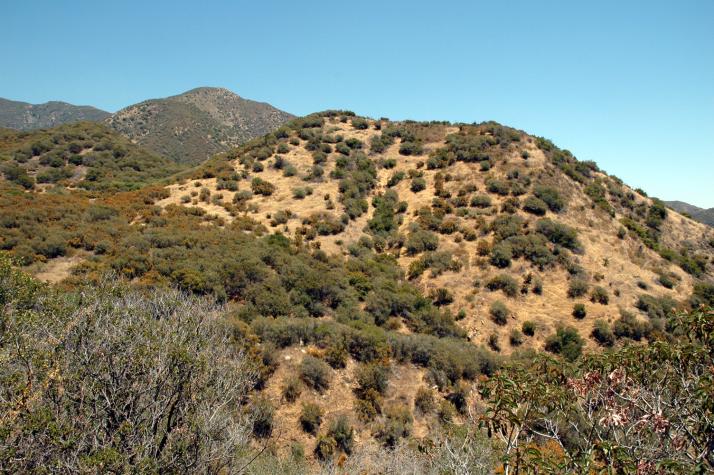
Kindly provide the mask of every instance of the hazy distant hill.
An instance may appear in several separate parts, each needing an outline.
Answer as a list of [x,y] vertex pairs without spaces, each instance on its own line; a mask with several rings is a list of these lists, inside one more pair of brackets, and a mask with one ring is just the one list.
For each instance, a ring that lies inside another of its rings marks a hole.
[[132,140],[179,163],[197,164],[215,154],[272,131],[295,116],[267,104],[244,99],[226,89],[205,87],[191,90],[185,93],[163,99],[152,99],[122,109],[106,121],[109,125]]
[[78,106],[58,101],[53,101],[37,105],[0,98],[0,127],[4,127],[19,130],[26,130],[55,127],[59,125],[81,121],[99,122],[110,116],[108,112],[89,106]]
[[710,226],[714,226],[714,208],[705,209],[680,201],[667,201],[666,204],[675,210],[681,213],[685,213],[689,215],[694,219]]

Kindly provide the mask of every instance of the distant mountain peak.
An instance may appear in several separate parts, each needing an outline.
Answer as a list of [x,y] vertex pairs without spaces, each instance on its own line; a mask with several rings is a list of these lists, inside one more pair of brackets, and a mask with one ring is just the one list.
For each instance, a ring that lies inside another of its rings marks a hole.
[[21,130],[28,130],[53,127],[65,124],[83,121],[99,122],[109,117],[110,113],[91,106],[80,106],[61,101],[50,101],[40,104],[33,104],[0,98],[0,127]]
[[272,131],[295,117],[266,103],[246,99],[225,88],[217,87],[199,87],[180,94],[161,99],[153,99],[130,106],[119,111],[106,121],[109,125],[136,142],[179,163],[199,163],[213,155]]

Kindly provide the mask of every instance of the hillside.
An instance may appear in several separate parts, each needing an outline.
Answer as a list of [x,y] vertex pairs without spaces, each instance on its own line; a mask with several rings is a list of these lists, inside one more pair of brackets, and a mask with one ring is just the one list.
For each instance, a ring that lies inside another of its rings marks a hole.
[[48,129],[21,132],[8,129],[0,129],[0,172],[6,180],[12,181],[27,189],[45,190],[55,185],[98,191],[112,191],[138,189],[181,170],[180,166],[165,158],[158,156],[139,147],[104,125],[90,122],[81,122]]
[[[644,197],[590,163],[581,162],[546,141],[497,124],[468,125],[393,123],[338,116],[298,121],[295,132],[282,131],[208,163],[195,180],[169,186],[171,195],[158,205],[181,204],[201,208],[227,222],[242,215],[332,255],[358,255],[367,247],[395,256],[401,268],[420,289],[453,314],[474,342],[491,343],[510,353],[512,339],[527,346],[542,346],[547,335],[561,324],[571,325],[588,336],[599,319],[613,326],[622,315],[657,314],[661,309],[689,296],[698,277],[711,278],[712,230],[665,208],[661,202]],[[532,339],[517,333],[528,320],[538,329]],[[652,305],[641,303],[641,299],[656,299]],[[583,305],[586,318],[574,308]]]
[[[68,292],[89,288],[86,298],[100,300],[109,329],[121,322],[137,332],[137,339],[109,338],[113,351],[98,346],[91,365],[116,351],[125,357],[126,341],[167,362],[153,338],[173,338],[163,319],[203,315],[204,296],[216,301],[223,343],[255,363],[248,399],[255,449],[290,460],[296,453],[313,468],[319,460],[352,466],[346,473],[380,473],[374,463],[413,464],[415,473],[451,473],[447,470],[423,468],[454,456],[454,447],[471,447],[475,473],[490,473],[501,462],[502,442],[495,435],[512,423],[506,414],[525,400],[546,413],[523,423],[540,432],[540,422],[587,421],[592,413],[577,411],[583,373],[613,382],[612,365],[628,365],[628,384],[644,386],[638,397],[669,398],[684,372],[663,348],[681,336],[677,312],[714,303],[714,230],[670,210],[660,201],[638,193],[591,162],[582,162],[547,140],[495,123],[468,124],[396,122],[358,117],[351,113],[330,111],[301,118],[160,183],[137,189],[92,194],[58,185],[25,189],[12,181],[0,181],[0,247],[28,271]],[[580,463],[582,445],[568,440],[560,444],[525,432],[521,452],[539,463]],[[630,468],[643,456],[653,460],[689,453],[705,441],[669,442],[664,450],[654,428],[649,437],[627,446]],[[667,417],[688,419],[681,401],[665,408]],[[654,367],[667,374],[667,387],[648,382]],[[607,407],[592,422],[607,435]],[[137,320],[126,323],[124,306],[136,305]],[[645,419],[633,419],[627,433],[641,433]],[[175,286],[187,293],[175,304],[177,296],[160,289]],[[222,349],[202,340],[195,344],[203,351]],[[79,365],[71,353],[57,364]],[[489,424],[489,438],[476,427],[480,421]],[[606,453],[595,461],[602,467],[611,462]],[[91,429],[72,419],[92,441]],[[686,367],[707,381],[708,372]],[[182,336],[177,345],[189,345],[192,337]],[[102,338],[112,330],[92,327]],[[117,282],[134,290],[112,288]]]
[[112,114],[90,106],[78,106],[58,101],[53,101],[37,105],[0,98],[0,128],[7,128],[19,130],[28,130],[54,127],[60,125],[83,121],[101,122]]
[[182,94],[162,99],[152,99],[124,108],[107,119],[107,124],[133,141],[178,163],[197,164],[215,154],[272,131],[294,117],[267,104],[245,99],[225,89],[204,87],[191,90]]
[[708,225],[714,227],[714,208],[705,209],[680,201],[666,201],[665,203],[676,211],[688,215],[695,220]]

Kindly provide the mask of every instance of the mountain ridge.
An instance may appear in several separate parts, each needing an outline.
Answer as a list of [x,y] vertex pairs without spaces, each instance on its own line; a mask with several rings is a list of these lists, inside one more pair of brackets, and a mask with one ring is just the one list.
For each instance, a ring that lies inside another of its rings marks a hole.
[[146,147],[179,163],[197,164],[215,154],[229,149],[258,136],[268,133],[295,116],[278,109],[267,103],[246,99],[225,88],[207,87],[198,87],[177,95],[156,99],[150,99],[121,109],[106,120],[108,125],[137,143]]
[[714,227],[714,208],[705,209],[682,201],[666,201],[665,203],[673,209],[681,213],[684,213],[690,216],[694,219],[707,225]]
[[50,101],[39,104],[32,104],[25,102],[0,98],[0,127],[22,130],[29,130],[47,128],[74,122],[85,121],[99,122],[109,117],[110,113],[92,106],[84,105],[76,105],[61,101]]

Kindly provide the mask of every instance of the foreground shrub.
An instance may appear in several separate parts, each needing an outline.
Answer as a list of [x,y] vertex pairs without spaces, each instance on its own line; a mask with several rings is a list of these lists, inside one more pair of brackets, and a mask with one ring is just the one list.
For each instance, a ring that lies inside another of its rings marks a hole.
[[[0,466],[9,473],[33,473],[40,467],[64,473],[137,472],[151,466],[182,474],[194,467],[230,467],[236,470],[243,464],[239,452],[244,452],[244,441],[253,428],[237,410],[256,378],[251,366],[216,320],[216,309],[208,303],[171,290],[132,292],[119,283],[104,282],[76,296],[58,299],[27,278],[15,272],[0,257],[0,281],[3,329],[0,345],[0,400],[14,403],[0,405],[1,434]],[[259,406],[254,407],[256,421],[264,414]]]

